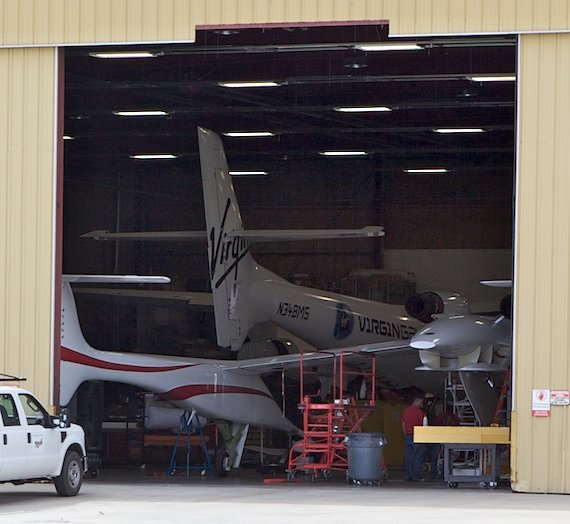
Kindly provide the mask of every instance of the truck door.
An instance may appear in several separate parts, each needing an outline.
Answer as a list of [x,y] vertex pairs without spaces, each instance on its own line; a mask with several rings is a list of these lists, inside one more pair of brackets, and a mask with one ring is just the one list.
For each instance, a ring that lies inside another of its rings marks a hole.
[[19,396],[25,417],[27,445],[27,478],[41,477],[54,473],[54,469],[59,461],[59,452],[61,448],[61,432],[60,428],[53,427],[48,413],[38,400],[28,393],[20,393]]
[[4,393],[0,395],[0,477],[6,480],[13,480],[25,478],[26,467],[27,437],[16,405],[16,401],[11,394]]

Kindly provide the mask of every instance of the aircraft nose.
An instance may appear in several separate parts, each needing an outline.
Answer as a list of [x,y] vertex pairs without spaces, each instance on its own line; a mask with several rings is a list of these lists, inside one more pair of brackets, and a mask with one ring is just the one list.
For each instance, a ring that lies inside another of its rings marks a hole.
[[436,346],[434,342],[433,341],[421,340],[413,340],[410,344],[411,347],[415,349],[422,350],[427,350],[434,349]]

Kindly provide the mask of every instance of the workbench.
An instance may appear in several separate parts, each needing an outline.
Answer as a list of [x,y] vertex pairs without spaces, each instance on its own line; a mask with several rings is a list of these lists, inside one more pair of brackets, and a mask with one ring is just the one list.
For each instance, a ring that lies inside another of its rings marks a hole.
[[497,459],[499,447],[510,446],[510,428],[502,427],[441,426],[419,426],[414,428],[414,444],[442,444],[444,449],[444,481],[451,487],[456,488],[460,482],[477,482],[483,487],[496,488],[500,473],[500,465]]

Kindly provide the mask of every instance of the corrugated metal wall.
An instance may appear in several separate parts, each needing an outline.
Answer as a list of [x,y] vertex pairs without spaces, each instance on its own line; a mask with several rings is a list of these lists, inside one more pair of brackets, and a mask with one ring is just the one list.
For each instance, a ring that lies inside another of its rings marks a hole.
[[[568,389],[570,385],[569,343],[570,285],[568,265],[570,240],[569,219],[570,183],[568,179],[569,145],[570,35],[547,35],[526,35],[521,38],[522,64],[520,78],[521,93],[519,179],[516,266],[517,273],[516,398],[514,462],[515,490],[570,493],[568,445],[570,407],[554,407],[549,420],[530,417],[530,391],[535,387]],[[208,24],[288,23],[302,21],[389,20],[391,35],[503,32],[543,32],[570,29],[570,2],[564,0],[17,0],[0,0],[0,46],[46,46],[64,44],[193,40],[195,25]],[[49,376],[53,299],[51,287],[52,273],[55,52],[50,49],[0,49],[0,252],[0,367],[5,371],[29,376],[29,385],[46,401],[49,397]]]
[[566,0],[17,0],[0,0],[0,45],[36,45],[121,42],[166,41],[191,41],[194,36],[194,26],[202,24],[232,24],[360,20],[390,20],[390,35],[407,34],[427,34],[565,30],[570,27],[570,3]]
[[53,234],[54,157],[53,153],[55,113],[54,106],[55,50],[50,48],[30,49],[0,49],[0,158],[0,371],[27,377],[31,386],[45,402],[50,398],[50,384],[52,329],[52,292],[53,254],[52,250]]
[[570,493],[570,407],[552,406],[550,418],[532,417],[531,389],[570,389],[570,224],[570,67],[570,34],[546,35],[523,35],[520,40],[521,64],[519,74],[520,100],[518,150],[518,174],[515,273],[516,277],[515,344],[516,394],[516,442],[514,467],[515,489],[523,491]]

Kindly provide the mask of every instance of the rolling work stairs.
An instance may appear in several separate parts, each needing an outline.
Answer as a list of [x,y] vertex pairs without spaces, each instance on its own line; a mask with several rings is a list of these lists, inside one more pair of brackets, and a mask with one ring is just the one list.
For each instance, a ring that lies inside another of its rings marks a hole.
[[[332,374],[334,398],[326,401],[304,393],[303,385],[307,375],[314,372],[304,370],[302,357],[300,363],[301,382],[299,407],[303,415],[303,438],[290,448],[287,475],[288,480],[292,480],[299,471],[312,475],[312,480],[319,478],[328,479],[332,471],[346,471],[348,467],[347,450],[344,438],[350,433],[361,432],[362,422],[374,411],[376,403],[375,393],[376,361],[372,356],[365,372],[361,369],[354,371],[347,369],[345,365],[346,354],[342,353],[333,357],[333,370]],[[351,375],[371,385],[368,399],[358,400],[344,392]]]

